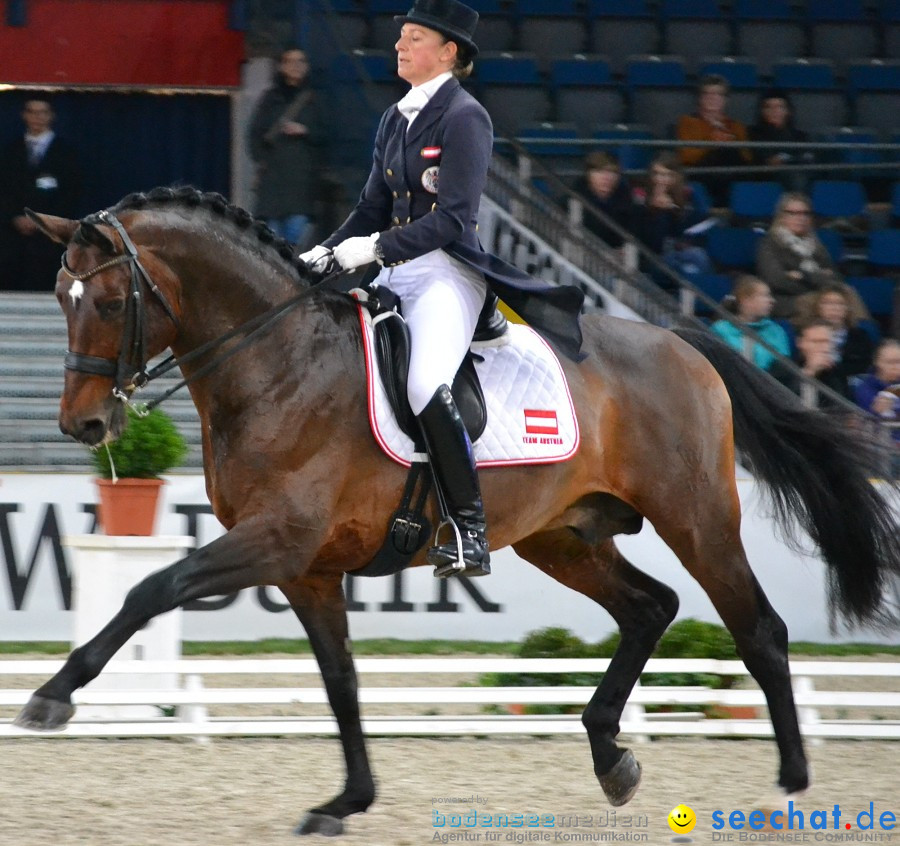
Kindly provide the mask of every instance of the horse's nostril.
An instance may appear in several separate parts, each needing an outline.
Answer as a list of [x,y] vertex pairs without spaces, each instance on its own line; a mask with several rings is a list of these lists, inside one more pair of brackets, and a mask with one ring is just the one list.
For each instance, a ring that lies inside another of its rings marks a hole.
[[82,430],[78,439],[87,445],[94,446],[100,443],[106,435],[106,427],[104,422],[99,419],[92,419],[85,422],[82,426]]

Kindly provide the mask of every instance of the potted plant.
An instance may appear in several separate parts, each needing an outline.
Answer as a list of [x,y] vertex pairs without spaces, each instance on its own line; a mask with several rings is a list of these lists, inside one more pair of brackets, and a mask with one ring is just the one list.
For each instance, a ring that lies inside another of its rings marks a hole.
[[108,535],[153,535],[159,496],[163,481],[160,477],[182,460],[187,451],[186,443],[169,416],[158,407],[143,415],[128,405],[127,412],[127,424],[118,439],[92,450],[92,460],[98,476],[97,481],[100,500],[98,518],[104,533]]

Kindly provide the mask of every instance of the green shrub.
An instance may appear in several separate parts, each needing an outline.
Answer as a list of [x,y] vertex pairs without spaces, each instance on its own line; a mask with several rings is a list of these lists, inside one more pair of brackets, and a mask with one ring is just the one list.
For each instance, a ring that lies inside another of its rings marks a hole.
[[178,464],[187,452],[186,443],[169,416],[156,407],[145,416],[141,416],[129,405],[127,411],[127,424],[119,438],[109,444],[92,450],[92,459],[95,470],[100,477],[108,479],[113,478],[113,466],[117,476],[123,478],[157,478]]
[[[686,619],[672,625],[660,641],[653,655],[659,658],[705,658],[730,660],[738,657],[732,638],[724,627],[691,619]],[[564,628],[552,627],[529,633],[517,649],[517,658],[611,658],[618,646],[621,638],[617,632],[595,645],[588,644]],[[582,686],[597,687],[602,677],[592,673],[529,674],[524,673],[495,673],[483,675],[478,682],[484,686]],[[714,688],[731,687],[734,678],[710,674],[666,674],[646,673],[641,676],[641,684],[655,686],[702,686]],[[525,713],[537,714],[578,712],[582,706],[566,705],[530,705],[525,707]],[[658,706],[649,706],[648,710],[658,709]]]

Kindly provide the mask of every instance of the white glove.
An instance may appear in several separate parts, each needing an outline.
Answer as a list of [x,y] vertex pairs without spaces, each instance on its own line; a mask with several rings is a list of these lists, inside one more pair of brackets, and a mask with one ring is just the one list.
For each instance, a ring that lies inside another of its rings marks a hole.
[[376,260],[375,245],[380,233],[375,233],[369,236],[352,237],[345,240],[334,248],[334,257],[343,269],[349,271],[372,262]]
[[311,249],[299,255],[298,260],[304,263],[311,272],[322,274],[325,270],[333,255],[332,250],[321,245],[317,245]]

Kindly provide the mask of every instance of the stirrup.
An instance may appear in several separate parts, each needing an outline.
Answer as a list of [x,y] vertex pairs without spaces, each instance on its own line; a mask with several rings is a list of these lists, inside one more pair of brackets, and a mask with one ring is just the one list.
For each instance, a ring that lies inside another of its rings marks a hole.
[[[447,578],[454,575],[458,575],[471,578],[491,574],[490,554],[485,548],[484,556],[480,561],[466,560],[462,535],[456,522],[449,515],[439,524],[435,533],[434,545],[426,552],[426,560],[435,567],[434,574],[435,578]],[[441,530],[444,526],[448,526],[452,529],[453,537],[450,542],[443,544],[438,543]]]

